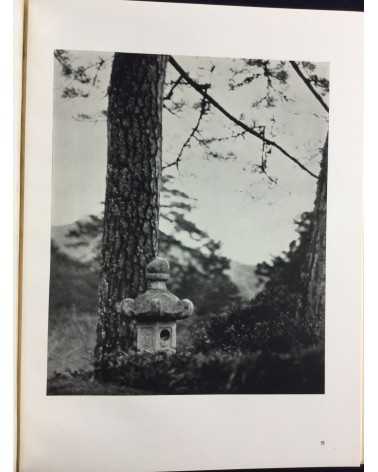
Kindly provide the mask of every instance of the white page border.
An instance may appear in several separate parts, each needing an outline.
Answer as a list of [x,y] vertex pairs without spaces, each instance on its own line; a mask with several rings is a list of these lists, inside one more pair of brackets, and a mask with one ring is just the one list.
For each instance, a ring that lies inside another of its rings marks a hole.
[[[279,467],[332,466],[358,465],[360,458],[361,264],[362,81],[362,14],[357,13],[167,4],[136,2],[89,0],[32,0],[29,10],[29,29],[25,174],[24,273],[22,344],[21,470],[44,472],[91,471],[147,471]],[[212,56],[327,61],[331,64],[330,129],[327,247],[326,362],[326,395],[250,395],[122,397],[46,397],[47,330],[49,277],[52,143],[53,53],[54,48]]]

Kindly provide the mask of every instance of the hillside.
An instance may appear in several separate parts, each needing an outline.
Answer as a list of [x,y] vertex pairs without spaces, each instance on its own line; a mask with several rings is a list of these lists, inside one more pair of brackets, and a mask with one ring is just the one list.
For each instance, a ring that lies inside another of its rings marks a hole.
[[[93,238],[87,237],[84,241],[88,244],[76,245],[72,245],[75,239],[68,237],[68,233],[75,229],[75,223],[67,225],[52,226],[51,233],[51,237],[61,251],[73,259],[82,262],[90,262],[95,256],[95,250],[100,236]],[[255,274],[255,266],[244,264],[230,259],[230,269],[226,272],[231,280],[238,288],[242,297],[248,300],[254,297],[259,290],[257,278]],[[181,257],[177,252],[181,248],[175,248],[175,257],[181,258],[187,260],[187,254]]]
[[244,264],[236,261],[230,260],[230,268],[227,272],[231,280],[238,288],[243,298],[250,300],[257,294],[260,289],[258,284],[258,280],[255,273],[255,266]]

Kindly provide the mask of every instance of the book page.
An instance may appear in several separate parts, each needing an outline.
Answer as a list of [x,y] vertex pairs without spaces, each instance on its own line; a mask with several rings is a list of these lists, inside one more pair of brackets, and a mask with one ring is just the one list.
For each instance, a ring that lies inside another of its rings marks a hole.
[[25,150],[20,437],[20,469],[29,471],[106,470],[158,471],[359,465],[361,454],[361,368],[362,346],[361,276],[362,13],[311,11],[114,1],[31,0],[28,11]]

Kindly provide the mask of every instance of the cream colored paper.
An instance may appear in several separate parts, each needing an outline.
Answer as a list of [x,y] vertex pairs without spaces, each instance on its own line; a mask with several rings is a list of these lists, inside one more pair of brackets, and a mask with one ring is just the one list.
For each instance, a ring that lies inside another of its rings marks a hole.
[[[359,465],[360,455],[361,389],[361,215],[362,128],[362,13],[352,13],[188,5],[96,0],[31,0],[29,10],[26,105],[24,251],[21,380],[21,470],[31,472],[103,471],[116,472],[199,470],[242,468]],[[326,314],[326,395],[267,395],[112,397],[46,397],[52,146],[53,52],[55,48],[231,57],[252,57],[322,61],[330,62],[331,74],[328,208]]]

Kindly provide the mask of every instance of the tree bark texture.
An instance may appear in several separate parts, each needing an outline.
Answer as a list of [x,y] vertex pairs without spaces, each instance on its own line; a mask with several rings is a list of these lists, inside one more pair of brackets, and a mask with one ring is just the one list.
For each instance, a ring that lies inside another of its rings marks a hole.
[[162,131],[162,106],[164,81],[167,57],[158,55],[116,53],[113,60],[112,70],[108,92],[108,154],[102,252],[102,264],[98,295],[98,323],[97,332],[96,361],[102,363],[108,354],[129,349],[132,336],[132,328],[121,323],[119,316],[116,312],[115,305],[125,297],[134,297],[146,289],[145,272],[146,265],[158,254],[159,196],[161,173]]
[[324,343],[325,311],[326,269],[326,228],[327,206],[327,175],[328,153],[328,137],[327,137],[322,154],[321,168],[318,181],[317,190],[314,207],[314,212],[311,237],[305,275],[307,279],[306,283],[307,291],[304,302],[305,316],[317,338]]

